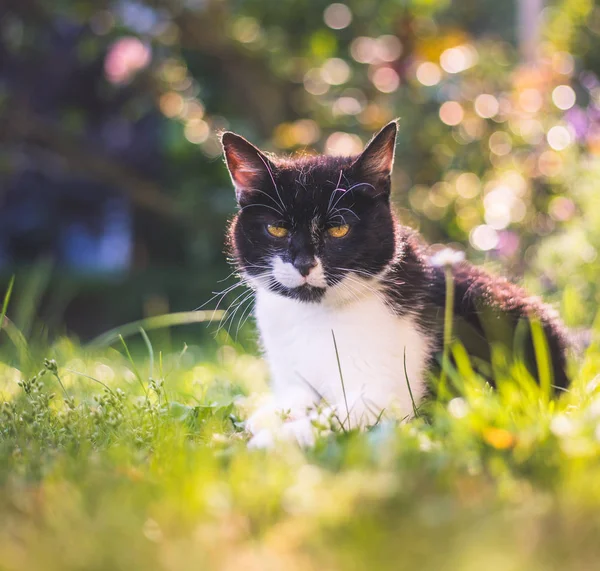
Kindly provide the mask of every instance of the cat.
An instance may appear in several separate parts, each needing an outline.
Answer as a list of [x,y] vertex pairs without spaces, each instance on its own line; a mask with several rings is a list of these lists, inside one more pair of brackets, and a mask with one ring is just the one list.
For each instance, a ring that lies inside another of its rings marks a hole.
[[[536,319],[546,336],[555,387],[564,388],[568,383],[566,364],[567,336],[554,310],[506,279],[494,276],[453,256],[437,264],[417,232],[399,223],[390,205],[391,184],[397,129],[395,120],[379,131],[358,156],[304,156],[286,159],[263,152],[232,131],[221,134],[225,160],[235,189],[239,210],[229,228],[228,243],[239,272],[255,292],[255,315],[265,356],[270,368],[274,402],[264,410],[289,412],[282,428],[304,443],[311,443],[309,410],[324,401],[351,427],[366,427],[377,422],[383,413],[409,418],[430,392],[430,372],[439,364],[443,343],[447,267],[451,272],[454,295],[452,331],[484,374],[493,348],[503,347],[510,354],[517,338],[521,358],[535,379],[538,373],[529,319]],[[247,423],[254,434],[261,430],[260,411]]]

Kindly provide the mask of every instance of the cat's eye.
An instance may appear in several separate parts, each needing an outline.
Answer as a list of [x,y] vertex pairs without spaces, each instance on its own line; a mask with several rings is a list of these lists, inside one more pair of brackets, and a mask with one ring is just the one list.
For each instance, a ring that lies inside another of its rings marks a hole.
[[267,225],[267,231],[273,236],[277,238],[283,238],[287,236],[288,235],[288,231],[285,227],[273,225]]
[[350,228],[348,224],[330,227],[327,231],[330,236],[334,238],[342,238],[348,234]]

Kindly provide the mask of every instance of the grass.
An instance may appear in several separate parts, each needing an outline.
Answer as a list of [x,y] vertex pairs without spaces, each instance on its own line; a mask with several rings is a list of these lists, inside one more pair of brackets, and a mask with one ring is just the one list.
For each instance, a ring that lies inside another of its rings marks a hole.
[[0,361],[0,570],[169,570],[204,569],[309,570],[313,569],[536,570],[595,568],[600,554],[600,345],[592,346],[579,366],[572,390],[554,401],[527,377],[518,363],[509,367],[498,358],[497,391],[491,391],[473,372],[462,348],[453,348],[456,369],[446,373],[454,394],[430,405],[425,413],[405,424],[383,421],[370,431],[345,430],[321,436],[311,451],[286,443],[270,451],[248,450],[243,425],[255,392],[266,389],[265,364],[225,336],[212,354],[194,344],[166,355],[151,340],[142,324],[137,324],[143,355],[112,331],[106,342],[82,347],[68,338],[40,346],[23,346],[22,336],[0,332],[4,357]]

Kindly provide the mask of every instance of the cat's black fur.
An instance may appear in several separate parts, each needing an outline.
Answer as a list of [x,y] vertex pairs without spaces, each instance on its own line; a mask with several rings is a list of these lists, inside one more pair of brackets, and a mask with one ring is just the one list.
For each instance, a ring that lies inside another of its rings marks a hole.
[[[386,267],[394,256],[395,240],[394,231],[395,223],[389,205],[390,180],[373,180],[351,157],[312,156],[289,160],[257,155],[256,149],[236,136],[226,133],[222,139],[226,149],[234,144],[239,155],[234,158],[230,154],[229,161],[239,160],[258,172],[249,175],[250,182],[238,195],[240,211],[231,228],[235,257],[242,268],[250,275],[262,274],[264,260],[276,250],[284,261],[294,263],[318,255],[331,270],[326,277],[330,286],[341,279],[349,269],[376,274]],[[307,301],[319,301],[325,290],[308,287],[288,290],[272,282],[272,288],[285,295]],[[342,221],[351,225],[352,230],[344,240],[327,240],[323,230]],[[266,230],[266,224],[282,224],[291,230],[290,238],[282,241],[269,236]],[[310,232],[316,220],[321,230],[315,242]],[[348,191],[333,192],[336,188],[353,189]],[[332,270],[341,267],[346,271]]]
[[[280,158],[265,154],[237,135],[225,132],[222,139],[227,162],[236,190],[240,209],[230,228],[230,245],[236,262],[246,275],[261,279],[273,291],[309,303],[319,303],[326,290],[306,285],[292,289],[284,287],[269,275],[268,262],[275,253],[302,272],[318,257],[324,266],[327,285],[334,285],[350,272],[360,276],[380,276],[380,287],[393,311],[399,315],[411,313],[425,332],[434,337],[437,349],[441,349],[446,292],[445,270],[431,263],[427,250],[415,232],[399,224],[390,207],[391,175],[397,126],[394,121],[379,132],[361,155],[350,157],[308,156],[292,159]],[[465,262],[451,266],[455,291],[454,310],[454,332],[477,362],[490,361],[490,345],[501,344],[512,353],[516,331],[521,346],[517,348],[532,374],[537,377],[536,360],[528,320],[532,318],[540,321],[546,335],[553,366],[554,384],[559,387],[567,387],[566,358],[567,339],[562,326],[552,309],[503,278],[496,277]],[[351,225],[348,235],[340,240],[327,237],[327,227],[343,224]],[[267,225],[283,226],[290,231],[286,238],[275,238],[267,232]]]

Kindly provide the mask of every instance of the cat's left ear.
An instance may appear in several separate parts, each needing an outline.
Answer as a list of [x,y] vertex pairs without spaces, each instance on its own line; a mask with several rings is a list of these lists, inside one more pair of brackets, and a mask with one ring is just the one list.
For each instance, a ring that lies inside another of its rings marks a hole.
[[381,129],[372,139],[352,165],[353,171],[354,169],[361,178],[375,185],[385,182],[389,182],[393,167],[397,132],[398,127],[396,119]]
[[222,134],[221,140],[223,147],[227,166],[234,185],[238,202],[243,202],[244,198],[249,196],[258,187],[261,180],[270,173],[271,166],[270,162],[266,155],[240,135],[230,132],[226,132]]

